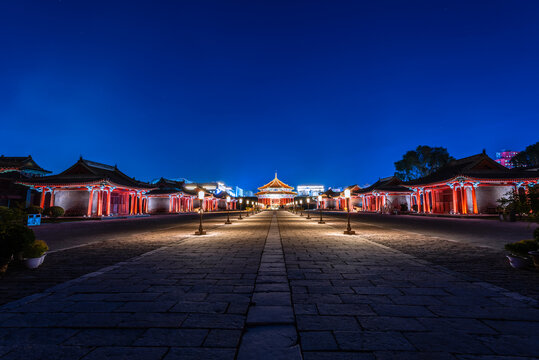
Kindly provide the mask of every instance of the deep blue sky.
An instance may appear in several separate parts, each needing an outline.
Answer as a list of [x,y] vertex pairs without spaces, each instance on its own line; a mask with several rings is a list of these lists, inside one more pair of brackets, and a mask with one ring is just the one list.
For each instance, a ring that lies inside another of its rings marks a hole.
[[539,2],[535,1],[324,1],[67,1],[18,1],[0,2],[0,153],[11,156],[32,154],[40,165],[57,173],[73,163],[81,154],[87,159],[117,165],[128,174],[147,181],[157,177],[185,177],[195,181],[223,180],[251,190],[271,180],[276,168],[282,180],[294,186],[300,183],[321,183],[327,185],[365,184],[394,173],[394,161],[418,145],[445,146],[455,158],[480,153],[484,147],[490,155],[502,148],[519,150],[539,140]]

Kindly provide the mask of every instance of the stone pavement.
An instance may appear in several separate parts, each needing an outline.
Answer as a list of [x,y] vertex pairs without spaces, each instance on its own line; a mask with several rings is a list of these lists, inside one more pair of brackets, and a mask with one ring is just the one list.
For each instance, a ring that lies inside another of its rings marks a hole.
[[[0,305],[43,290],[64,282],[132,258],[153,250],[173,243],[192,234],[194,230],[198,228],[198,217],[176,216],[169,216],[150,222],[147,218],[139,219],[142,223],[137,222],[138,219],[106,221],[91,221],[101,227],[104,222],[108,231],[91,231],[87,226],[90,221],[86,222],[60,224],[49,224],[47,242],[54,234],[56,225],[64,229],[57,232],[60,242],[67,243],[69,239],[75,239],[78,246],[64,250],[48,252],[45,262],[38,270],[30,271],[20,264],[12,263],[9,268],[7,273],[0,281]],[[211,215],[205,217],[205,227],[210,229],[222,225],[227,217]],[[37,237],[43,240],[43,230]],[[89,240],[85,245],[81,246],[82,240]],[[69,225],[70,230],[66,233],[65,225]]]
[[[454,271],[539,300],[539,271],[532,266],[524,270],[518,270],[510,267],[506,258],[507,252],[502,247],[498,249],[480,246],[454,239],[454,235],[469,229],[469,224],[462,229],[451,231],[444,231],[448,228],[440,226],[436,232],[437,236],[429,235],[430,225],[421,225],[416,221],[408,223],[413,216],[398,216],[370,214],[366,216],[352,216],[352,227],[365,239],[381,244],[423,260],[442,266]],[[511,223],[488,220],[480,220],[484,223],[478,230],[488,235],[495,231],[503,232],[508,237],[509,241],[516,241],[531,236],[531,229],[530,224],[518,224],[526,229],[526,236],[518,237],[511,237],[512,232],[503,230],[502,224],[510,227],[516,223]],[[327,224],[336,228],[344,228],[346,219],[344,214],[337,215],[331,214],[324,217]],[[451,220],[452,226],[457,228],[464,226],[458,223],[474,223],[478,221],[465,219],[441,219],[437,224],[446,220]],[[415,216],[428,223],[432,223],[435,219]],[[385,224],[380,220],[376,223],[370,222],[374,219],[388,219]],[[409,231],[410,225],[418,225],[416,231]],[[486,231],[487,224],[492,224],[494,228]],[[398,226],[395,226],[397,220],[391,220],[399,217]],[[476,237],[475,233],[470,233],[469,237]]]
[[251,359],[380,359],[531,359],[539,355],[539,310],[527,299],[488,284],[479,282],[414,257],[372,242],[359,235],[346,237],[339,230],[284,212],[264,212],[228,226],[220,226],[202,237],[190,236],[149,252],[4,306],[0,308],[0,358],[9,359]]
[[343,235],[342,231],[291,214],[280,213],[279,223],[298,330],[304,359],[514,359],[535,358],[539,353],[539,308],[511,297],[516,295],[485,283],[477,283],[464,276],[367,240],[358,235]]

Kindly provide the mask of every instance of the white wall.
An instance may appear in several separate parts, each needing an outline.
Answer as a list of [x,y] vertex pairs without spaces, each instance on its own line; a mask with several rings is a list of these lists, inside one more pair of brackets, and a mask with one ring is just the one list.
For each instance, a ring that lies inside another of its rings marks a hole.
[[[54,205],[62,207],[65,211],[65,216],[82,216],[87,214],[89,196],[90,192],[83,190],[79,191],[65,190],[56,190],[55,192]],[[97,200],[97,196],[94,196],[94,206]]]
[[167,197],[164,198],[160,197],[149,197],[148,202],[148,212],[151,213],[168,213],[169,211],[170,205],[170,199]]
[[391,208],[400,210],[401,203],[402,204],[407,204],[408,210],[410,210],[409,195],[387,195],[386,198],[386,206],[390,207]]
[[[497,200],[505,196],[506,193],[513,190],[515,188],[512,186],[495,186],[481,187],[481,186],[476,188],[476,196],[478,207],[479,213],[486,213],[488,208],[496,208],[499,204]],[[471,196],[469,200],[471,203]]]

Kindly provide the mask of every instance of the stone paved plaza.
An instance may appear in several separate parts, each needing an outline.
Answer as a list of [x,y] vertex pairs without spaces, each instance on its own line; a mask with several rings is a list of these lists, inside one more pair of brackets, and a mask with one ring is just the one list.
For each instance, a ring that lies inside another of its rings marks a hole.
[[530,359],[539,356],[539,309],[533,299],[432,263],[370,240],[359,232],[353,236],[343,235],[340,223],[324,224],[282,211],[276,212],[267,211],[226,226],[214,223],[206,236],[196,237],[184,226],[151,236],[156,245],[150,251],[120,260],[74,279],[62,282],[15,301],[8,302],[0,308],[0,357],[7,359],[339,359]]

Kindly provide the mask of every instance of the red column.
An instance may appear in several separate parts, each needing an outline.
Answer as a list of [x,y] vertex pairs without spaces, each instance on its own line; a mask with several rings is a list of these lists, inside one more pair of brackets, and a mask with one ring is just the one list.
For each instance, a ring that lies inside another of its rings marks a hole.
[[43,210],[44,208],[45,199],[46,195],[46,192],[44,188],[41,188],[42,192],[41,190],[40,205],[40,206]]
[[431,206],[429,194],[425,189],[424,194],[424,198],[426,205],[426,212],[430,213],[431,211]]
[[139,214],[143,213],[142,212],[142,195],[140,194],[138,195],[139,207]]
[[473,212],[474,214],[478,214],[478,210],[476,194],[476,186],[472,186],[472,194],[473,208]]
[[110,212],[111,198],[112,191],[110,188],[107,192],[106,212],[106,216],[110,216]]
[[90,217],[91,217],[92,213],[93,203],[93,197],[94,191],[92,188],[89,192],[89,199],[87,212],[87,216]]
[[55,190],[54,187],[51,191],[50,201],[50,205],[49,205],[50,207],[54,206],[54,198],[55,194]]
[[456,215],[457,214],[459,213],[458,208],[458,200],[457,187],[455,186],[454,185],[452,189],[453,201],[453,211]]
[[462,212],[463,214],[467,214],[468,211],[467,206],[467,192],[465,187],[463,186],[461,187],[462,201]]
[[102,192],[103,194],[102,190],[98,190],[97,203],[97,216],[101,216],[102,214]]

